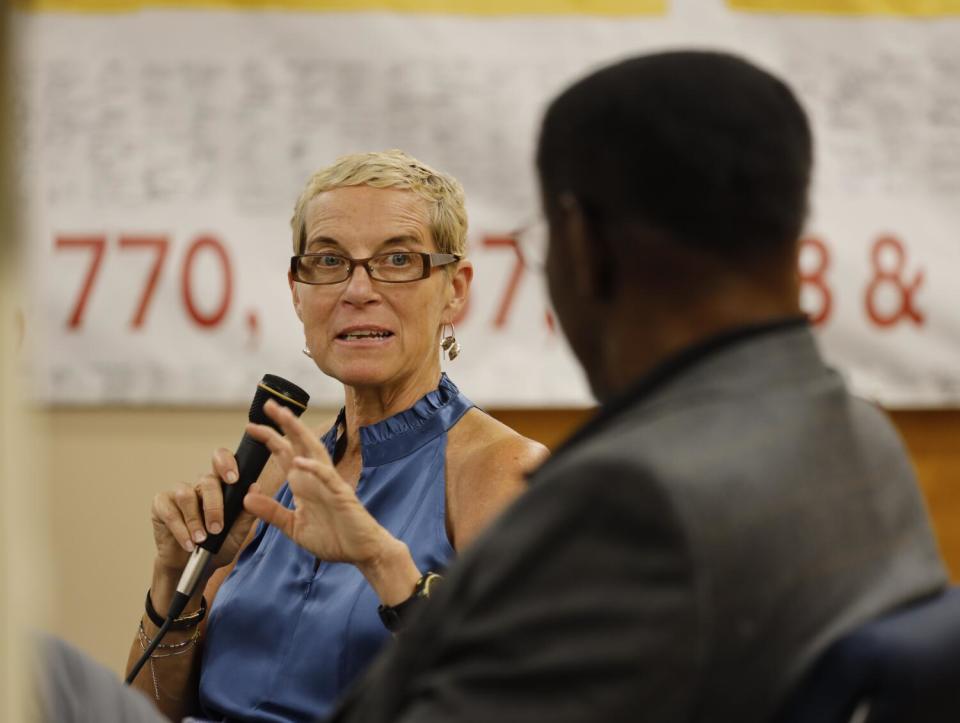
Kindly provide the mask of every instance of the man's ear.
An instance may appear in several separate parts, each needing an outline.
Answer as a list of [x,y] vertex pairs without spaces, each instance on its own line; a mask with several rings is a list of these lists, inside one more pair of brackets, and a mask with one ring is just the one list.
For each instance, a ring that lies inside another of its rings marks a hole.
[[465,259],[458,262],[455,270],[452,274],[449,281],[450,294],[443,315],[444,323],[454,322],[459,318],[466,308],[469,300],[469,291],[473,276],[473,263]]
[[596,229],[591,222],[587,212],[580,200],[570,192],[561,193],[557,200],[558,236],[560,247],[551,251],[565,254],[564,267],[571,281],[572,289],[579,298],[593,298],[605,300],[611,297],[612,283],[609,265],[611,259],[605,257],[607,251]]
[[301,306],[301,302],[298,285],[294,280],[291,272],[288,270],[288,282],[291,292],[293,304],[296,313],[301,322],[303,321]]

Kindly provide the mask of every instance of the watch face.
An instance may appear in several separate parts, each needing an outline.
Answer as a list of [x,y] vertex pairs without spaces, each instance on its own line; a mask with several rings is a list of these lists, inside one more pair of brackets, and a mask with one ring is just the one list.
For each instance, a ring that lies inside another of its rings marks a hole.
[[415,593],[418,597],[429,598],[431,595],[434,584],[442,580],[442,576],[435,573],[427,573],[418,583],[416,592]]

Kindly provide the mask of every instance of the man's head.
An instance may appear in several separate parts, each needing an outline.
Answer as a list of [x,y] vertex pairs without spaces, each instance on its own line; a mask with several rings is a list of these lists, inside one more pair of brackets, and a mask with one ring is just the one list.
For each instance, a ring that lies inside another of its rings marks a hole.
[[805,217],[812,160],[812,138],[806,116],[790,90],[777,78],[738,58],[714,52],[672,52],[637,57],[602,69],[572,85],[550,104],[543,122],[537,157],[544,206],[551,230],[548,274],[554,305],[572,345],[600,398],[610,391],[603,356],[612,332],[604,320],[632,313],[637,339],[672,346],[662,339],[704,334],[749,321],[768,304],[770,316],[796,311],[796,247]]

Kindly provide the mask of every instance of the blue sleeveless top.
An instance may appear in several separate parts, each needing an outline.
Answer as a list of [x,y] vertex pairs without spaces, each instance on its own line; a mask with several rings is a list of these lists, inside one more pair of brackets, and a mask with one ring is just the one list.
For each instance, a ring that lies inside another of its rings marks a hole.
[[[207,718],[272,722],[324,718],[341,692],[365,669],[390,635],[378,618],[378,598],[354,565],[319,561],[271,526],[262,524],[215,597],[206,631],[200,685],[200,701]],[[444,569],[454,555],[445,527],[445,456],[448,431],[473,405],[444,374],[437,389],[427,394],[410,409],[360,430],[362,469],[356,493],[366,508],[392,535],[406,543],[420,571]],[[344,411],[322,439],[332,458]],[[292,508],[292,495],[286,483],[276,495],[281,504]]]

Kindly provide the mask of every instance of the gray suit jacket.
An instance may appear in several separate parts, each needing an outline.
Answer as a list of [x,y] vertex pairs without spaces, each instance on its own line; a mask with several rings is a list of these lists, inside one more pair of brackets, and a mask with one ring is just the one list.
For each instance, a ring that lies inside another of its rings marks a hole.
[[830,640],[871,617],[943,587],[946,578],[909,462],[898,437],[881,411],[849,395],[840,377],[823,364],[807,325],[795,321],[735,333],[686,353],[608,407],[532,477],[531,489],[468,551],[410,629],[349,694],[334,718],[339,721],[472,721],[487,723],[534,721],[760,722],[769,720],[803,671]]

